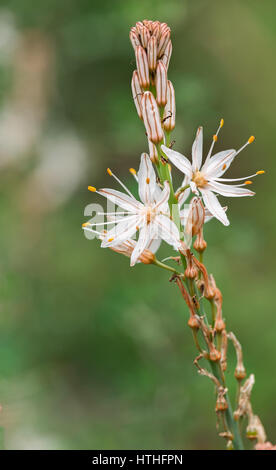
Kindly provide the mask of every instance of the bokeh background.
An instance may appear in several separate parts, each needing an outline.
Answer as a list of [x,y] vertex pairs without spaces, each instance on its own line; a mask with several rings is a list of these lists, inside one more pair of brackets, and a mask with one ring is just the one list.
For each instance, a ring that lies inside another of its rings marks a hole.
[[[235,331],[243,345],[247,370],[256,374],[256,384],[253,394],[254,411],[262,416],[270,440],[276,441],[275,389],[276,315],[274,299],[276,277],[275,258],[275,134],[276,6],[275,1],[138,0],[97,1],[87,0],[1,0],[0,5],[0,361],[0,423],[4,431],[5,447],[9,449],[164,449],[192,449],[223,448],[224,444],[216,435],[215,400],[213,387],[207,379],[198,376],[192,364],[195,352],[187,323],[187,311],[174,285],[168,285],[167,274],[151,266],[140,266],[130,269],[128,260],[108,250],[101,250],[97,241],[86,240],[81,229],[86,205],[99,199],[87,191],[88,184],[104,186],[111,184],[105,171],[108,165],[131,187],[135,186],[127,168],[137,167],[140,153],[146,150],[145,134],[131,98],[130,82],[134,64],[133,51],[128,39],[129,28],[143,18],[164,20],[172,27],[173,51],[169,75],[175,86],[177,103],[176,148],[189,155],[196,127],[203,124],[207,147],[221,117],[226,121],[216,148],[239,148],[251,134],[256,134],[256,142],[241,154],[229,172],[234,178],[266,168],[268,174],[255,180],[256,198],[227,200],[231,225],[229,229],[214,221],[205,228],[208,245],[206,260],[224,294],[224,311],[229,328]],[[230,366],[227,380],[234,386]]]

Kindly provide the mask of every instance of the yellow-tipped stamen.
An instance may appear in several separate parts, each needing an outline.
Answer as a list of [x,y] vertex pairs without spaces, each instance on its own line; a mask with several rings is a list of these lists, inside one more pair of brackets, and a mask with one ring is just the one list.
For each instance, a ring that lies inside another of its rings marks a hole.
[[256,175],[260,175],[265,173],[265,171],[264,170],[260,170],[256,172]]
[[88,190],[92,192],[96,192],[97,191],[96,188],[92,186],[88,186]]
[[246,185],[249,185],[253,183],[252,181],[248,180],[247,181],[246,180],[244,184]]
[[221,119],[220,122],[220,127],[221,129],[224,125],[224,119]]
[[149,184],[150,182],[150,178],[147,177],[146,179],[146,183]]
[[225,120],[221,119],[220,124],[216,132],[217,133],[213,135],[212,142],[208,153],[206,158],[205,163],[211,158],[212,153],[214,145],[217,141],[218,139],[218,135],[221,128],[223,127],[224,121]]
[[[248,179],[248,178],[252,178],[264,173],[266,172],[263,170],[259,170],[261,171],[258,171],[254,174],[246,176],[247,177],[236,178],[230,179],[232,178],[216,178],[216,181],[221,182],[235,182],[247,180],[244,184],[251,184],[252,182],[247,183]],[[222,168],[224,169],[224,165]]]
[[213,134],[213,141],[217,142],[218,138],[219,137],[215,134],[214,136]]
[[112,242],[114,239],[115,238],[110,238],[109,237],[108,242]]
[[133,175],[136,175],[137,172],[136,171],[134,168],[129,168],[129,172]]
[[123,188],[132,199],[135,199],[131,192],[130,191],[122,182],[110,169],[111,168],[107,168],[107,173],[115,179]]
[[171,173],[172,166],[171,168],[171,164],[168,163],[168,168]]
[[85,223],[84,224],[83,222],[82,227],[86,227],[90,225],[90,223],[88,222]]
[[248,143],[250,144],[254,142],[255,138],[256,137],[252,136],[248,139]]

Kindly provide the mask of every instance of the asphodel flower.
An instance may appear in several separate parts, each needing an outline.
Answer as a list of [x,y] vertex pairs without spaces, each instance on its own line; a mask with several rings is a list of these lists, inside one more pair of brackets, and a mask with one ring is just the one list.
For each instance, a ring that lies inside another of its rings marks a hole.
[[[222,119],[220,125],[216,133],[213,137],[212,143],[204,164],[202,164],[203,136],[203,132],[202,127],[199,127],[192,148],[192,163],[183,155],[163,145],[162,146],[163,152],[178,169],[183,172],[185,176],[182,187],[178,192],[183,194],[181,199],[186,199],[191,191],[197,195],[201,194],[205,205],[212,215],[222,222],[225,225],[229,225],[229,221],[223,208],[219,202],[216,194],[228,197],[234,197],[253,196],[255,193],[244,187],[252,183],[249,179],[265,172],[263,170],[259,171],[252,175],[246,177],[231,179],[222,178],[222,176],[230,166],[237,155],[248,145],[255,141],[252,135],[245,144],[237,151],[233,149],[222,151],[212,156],[212,152],[220,129],[224,124]],[[235,183],[243,181],[245,183],[237,184]],[[230,185],[226,184],[234,182]]]
[[[89,187],[88,189],[103,196],[124,210],[124,212],[106,213],[107,217],[111,216],[113,220],[97,224],[92,224],[97,226],[101,225],[116,224],[113,228],[105,233],[102,240],[101,246],[115,249],[127,240],[131,239],[138,231],[138,240],[131,254],[130,261],[131,267],[135,264],[145,249],[149,249],[150,244],[153,240],[162,239],[177,249],[180,243],[179,234],[179,230],[173,221],[169,218],[168,202],[170,191],[169,183],[165,181],[163,191],[159,186],[156,180],[156,176],[149,156],[145,153],[142,153],[139,170],[137,174],[138,190],[141,201],[138,201],[120,180],[108,168],[108,173],[116,179],[121,185],[125,189],[126,193],[111,189],[106,188],[97,190],[93,187]],[[85,224],[86,228],[90,224]]]

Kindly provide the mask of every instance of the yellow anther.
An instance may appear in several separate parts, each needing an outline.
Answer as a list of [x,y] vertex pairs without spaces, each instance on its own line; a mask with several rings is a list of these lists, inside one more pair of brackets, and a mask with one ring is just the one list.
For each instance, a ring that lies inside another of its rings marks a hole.
[[265,171],[263,170],[259,170],[261,171],[257,171],[256,174],[256,175],[260,175],[265,173]]
[[82,227],[86,227],[90,225],[90,223],[88,222],[85,223],[84,224],[83,222]]
[[248,180],[249,181],[245,181],[245,183],[243,184],[248,185],[252,184],[252,181]]
[[255,138],[256,137],[252,136],[248,139],[248,143],[250,144],[254,142]]
[[110,238],[109,237],[108,242],[112,242],[114,239],[115,238]]
[[146,183],[149,184],[150,182],[150,178],[147,177],[146,179]]
[[88,186],[88,190],[92,192],[96,192],[97,191],[96,188],[92,186]]
[[171,164],[168,164],[169,171],[171,172]]
[[130,168],[129,171],[131,174],[136,175],[137,172],[136,171],[134,168]]
[[109,167],[108,169],[107,167],[107,173],[111,176],[112,176],[112,172]]
[[220,127],[222,128],[224,124],[224,119],[221,119],[220,122]]
[[[213,136],[213,141],[216,142],[217,142],[218,138],[216,134],[214,135]],[[221,125],[221,127],[222,127],[222,126]]]

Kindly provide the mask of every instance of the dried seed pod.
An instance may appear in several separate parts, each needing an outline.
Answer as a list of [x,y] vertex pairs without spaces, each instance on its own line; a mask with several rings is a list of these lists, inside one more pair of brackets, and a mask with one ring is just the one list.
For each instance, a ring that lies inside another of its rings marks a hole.
[[143,93],[143,91],[140,85],[137,69],[133,73],[131,85],[133,98],[136,108],[139,118],[142,119],[141,101]]
[[149,70],[153,71],[156,69],[157,61],[157,38],[154,36],[153,36],[149,39],[148,43],[147,54],[148,60]]
[[171,81],[168,80],[167,85],[167,101],[166,105],[164,109],[163,118],[163,128],[167,131],[171,131],[174,129],[175,125],[176,108],[175,101],[175,95],[174,88],[171,82]]
[[140,85],[145,89],[149,87],[150,83],[149,74],[149,69],[148,64],[147,55],[143,47],[142,46],[138,46],[135,51],[137,68]]
[[164,137],[160,118],[159,111],[155,98],[151,92],[145,92],[142,97],[141,104],[142,110],[142,114],[148,138],[152,143],[156,144],[162,141]]
[[166,105],[167,101],[167,70],[163,62],[162,61],[158,61],[156,69],[155,86],[156,84],[156,100],[158,105],[163,107]]

